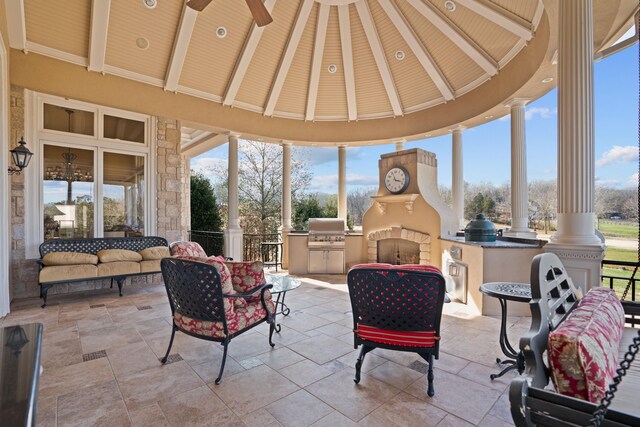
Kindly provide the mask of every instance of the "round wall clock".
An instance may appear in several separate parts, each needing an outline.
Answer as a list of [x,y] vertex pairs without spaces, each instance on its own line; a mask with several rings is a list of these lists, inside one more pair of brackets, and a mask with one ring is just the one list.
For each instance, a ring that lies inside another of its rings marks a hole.
[[404,192],[407,188],[409,184],[409,175],[406,169],[402,167],[394,167],[389,170],[386,175],[384,180],[385,186],[388,191],[393,194],[398,194]]

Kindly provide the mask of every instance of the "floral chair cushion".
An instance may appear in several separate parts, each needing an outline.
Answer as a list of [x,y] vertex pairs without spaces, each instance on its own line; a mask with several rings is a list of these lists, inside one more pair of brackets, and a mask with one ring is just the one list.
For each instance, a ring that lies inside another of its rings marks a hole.
[[[226,317],[228,333],[231,335],[256,323],[265,318],[267,314],[259,300],[256,302],[252,302],[243,307],[236,307],[232,315]],[[225,336],[222,322],[212,322],[197,320],[175,312],[174,319],[175,325],[182,329],[197,335],[219,338],[225,338]]]
[[[264,271],[263,263],[259,261],[250,261],[246,262],[225,262],[231,273],[233,288],[239,293],[247,292],[256,287],[265,284],[266,282]],[[274,313],[275,309],[270,291],[268,289],[265,293],[265,303],[270,313]],[[260,301],[260,295],[258,294],[254,297],[246,299],[251,302]]]
[[172,256],[182,257],[186,256],[195,257],[208,258],[206,253],[199,243],[195,242],[183,241],[179,241],[171,243],[170,247],[170,251]]
[[623,308],[614,291],[604,288],[592,288],[558,328],[549,334],[548,343],[548,355],[552,380],[558,393],[596,403],[602,399],[615,373],[618,363],[618,350],[625,320]]
[[[184,255],[180,256],[176,258],[184,259],[206,263],[214,266],[220,275],[223,294],[232,295],[237,293],[232,285],[231,274],[225,263],[220,261],[217,257],[202,257]],[[233,302],[228,298],[224,298],[225,311],[225,315],[228,319],[232,315],[234,306],[237,307],[246,307],[246,300],[239,298],[233,298]]]

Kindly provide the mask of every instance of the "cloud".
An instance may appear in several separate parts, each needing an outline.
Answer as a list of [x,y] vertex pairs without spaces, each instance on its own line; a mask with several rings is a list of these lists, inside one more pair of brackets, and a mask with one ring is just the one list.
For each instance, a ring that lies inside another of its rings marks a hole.
[[614,145],[610,150],[603,153],[602,157],[596,161],[596,166],[604,166],[609,164],[626,163],[636,162],[638,158],[638,147],[634,146],[620,146]]
[[227,168],[227,160],[219,158],[211,157],[199,157],[192,160],[190,166],[192,170],[202,173],[206,175],[211,173],[210,171],[217,168],[222,167]]
[[[322,192],[337,193],[338,187],[338,174],[333,174],[331,175],[318,175],[313,177],[308,190],[312,192]],[[347,174],[347,185],[366,186],[378,185],[378,176],[354,174]]]
[[621,183],[620,180],[614,179],[602,179],[596,176],[595,180],[595,184],[600,187],[605,187],[609,188],[614,187],[619,187]]
[[[529,107],[531,108],[526,108],[525,113],[525,120],[529,121],[530,120],[537,116],[543,119],[547,119],[557,115],[557,108],[552,109],[547,107]],[[510,120],[510,115],[508,114],[497,119],[500,121],[506,121]]]
[[626,187],[638,187],[639,173],[636,173],[630,176],[625,184]]
[[[301,158],[310,166],[315,166],[328,163],[338,163],[338,152],[336,147],[325,148],[315,147],[301,147],[297,149]],[[360,147],[348,147],[346,150],[346,158],[347,162],[362,159],[365,155],[365,154]]]

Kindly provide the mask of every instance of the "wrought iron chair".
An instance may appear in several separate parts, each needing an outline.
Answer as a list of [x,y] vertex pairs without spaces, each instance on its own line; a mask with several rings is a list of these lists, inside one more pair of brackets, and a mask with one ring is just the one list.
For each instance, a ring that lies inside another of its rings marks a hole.
[[174,258],[164,258],[161,262],[161,269],[172,313],[172,333],[167,351],[161,362],[166,364],[176,331],[181,331],[193,337],[221,343],[224,347],[220,371],[215,383],[219,385],[224,370],[228,346],[231,339],[264,322],[269,322],[269,344],[273,347],[272,336],[275,329],[274,310],[271,294],[267,291],[273,286],[269,284],[259,284],[244,293],[236,293],[233,289],[230,275],[224,264],[214,259],[209,259],[204,262]]
[[348,286],[352,307],[354,327],[354,348],[362,347],[356,365],[355,383],[359,383],[363,361],[367,353],[378,347],[385,349],[416,353],[428,362],[428,396],[434,396],[433,378],[433,358],[439,359],[440,324],[445,294],[445,281],[440,271],[435,266],[415,265],[364,264],[353,267],[348,274]]

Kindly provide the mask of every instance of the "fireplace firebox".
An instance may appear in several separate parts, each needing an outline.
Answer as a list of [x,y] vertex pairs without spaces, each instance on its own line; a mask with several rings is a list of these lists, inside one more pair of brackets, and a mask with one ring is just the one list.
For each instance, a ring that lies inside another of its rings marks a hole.
[[385,239],[377,241],[377,262],[382,263],[387,263],[395,265],[406,264],[420,264],[420,246],[418,243],[403,239],[395,238]]

